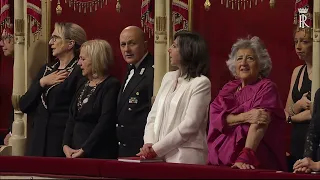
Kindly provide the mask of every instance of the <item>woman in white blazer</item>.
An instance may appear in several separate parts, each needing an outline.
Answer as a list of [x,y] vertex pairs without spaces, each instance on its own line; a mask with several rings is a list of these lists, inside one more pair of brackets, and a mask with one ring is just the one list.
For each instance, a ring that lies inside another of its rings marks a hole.
[[148,116],[147,123],[145,129],[144,144],[137,156],[149,159],[156,158],[161,158],[167,162],[193,164],[206,164],[207,160],[207,154],[206,131],[208,116],[208,110],[211,99],[211,85],[210,80],[206,77],[209,65],[209,57],[206,44],[202,37],[195,33],[182,31],[175,34],[174,41],[168,51],[170,56],[171,65],[176,66],[178,70],[166,73],[163,79],[158,93],[156,99]]

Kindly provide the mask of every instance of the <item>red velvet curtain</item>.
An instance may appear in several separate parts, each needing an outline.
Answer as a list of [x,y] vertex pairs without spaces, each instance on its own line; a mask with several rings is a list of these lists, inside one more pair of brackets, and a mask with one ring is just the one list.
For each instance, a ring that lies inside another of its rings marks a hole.
[[36,34],[40,33],[41,27],[41,8],[41,1],[37,0],[27,0],[27,10],[28,18],[30,18],[31,22],[32,33]]

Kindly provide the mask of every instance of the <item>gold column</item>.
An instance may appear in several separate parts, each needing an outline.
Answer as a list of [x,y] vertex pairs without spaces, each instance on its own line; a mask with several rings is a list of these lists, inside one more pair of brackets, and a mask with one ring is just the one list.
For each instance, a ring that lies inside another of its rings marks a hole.
[[19,101],[20,97],[24,94],[25,84],[24,75],[25,77],[25,65],[26,55],[24,50],[25,44],[25,32],[24,34],[25,26],[25,18],[24,14],[25,2],[20,0],[14,0],[14,52],[13,87],[12,102],[14,109],[14,121],[12,125],[12,136],[10,139],[10,143],[12,146],[12,156],[22,156],[24,155],[26,139],[25,134],[25,127],[23,119],[24,114],[20,111],[19,106]]
[[168,30],[167,26],[168,20],[167,22],[168,17],[166,15],[166,5],[170,4],[171,6],[170,0],[155,0],[155,16],[154,43],[154,93],[154,97],[156,96],[160,87],[162,79],[168,68],[167,54],[167,50]]
[[320,0],[314,0],[314,3],[313,8],[314,6],[313,15],[313,55],[312,80],[312,99],[314,99],[315,92],[320,88]]
[[189,24],[188,29],[190,31],[192,31],[193,27],[192,29],[193,25],[193,0],[188,0],[188,26]]
[[[167,26],[166,31],[167,29],[167,43],[166,50],[168,50],[172,44],[173,42],[173,24],[172,17],[173,19],[172,12],[172,0],[167,0],[166,7]],[[169,53],[166,53],[166,64],[167,62],[166,68],[166,72],[171,71],[173,71],[177,69],[176,67],[171,66],[170,61]]]

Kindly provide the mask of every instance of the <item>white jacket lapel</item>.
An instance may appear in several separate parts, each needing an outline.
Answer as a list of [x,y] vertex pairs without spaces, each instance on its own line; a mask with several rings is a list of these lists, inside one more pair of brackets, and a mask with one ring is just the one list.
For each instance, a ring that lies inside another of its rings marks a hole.
[[163,90],[161,91],[159,91],[158,95],[160,96],[159,99],[157,113],[155,118],[154,127],[155,141],[157,142],[159,139],[160,131],[162,124],[163,121],[164,107],[165,100],[173,84],[172,81],[168,81],[164,86]]
[[174,126],[174,123],[171,122],[177,122],[173,120],[177,118],[181,118],[179,117],[175,117],[179,114],[182,114],[184,110],[185,109],[181,107],[185,107],[185,105],[181,104],[181,99],[185,97],[184,95],[188,88],[188,87],[190,84],[188,80],[183,79],[175,94],[172,99],[170,103],[170,108],[168,114],[168,118],[165,130],[171,130],[172,126]]

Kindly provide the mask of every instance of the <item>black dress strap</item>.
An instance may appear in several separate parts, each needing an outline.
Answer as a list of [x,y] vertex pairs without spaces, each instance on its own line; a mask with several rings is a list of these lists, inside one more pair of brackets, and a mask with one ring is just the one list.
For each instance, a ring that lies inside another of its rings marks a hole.
[[[303,91],[309,87],[303,87],[307,84],[304,84],[305,78],[304,76],[302,84],[300,91],[298,87],[300,78],[302,73],[302,71],[305,67],[306,69],[306,64],[304,64],[299,70],[298,74],[296,78],[295,83],[292,90],[292,99],[295,104],[303,95],[305,92]],[[311,90],[311,85],[310,88]]]

